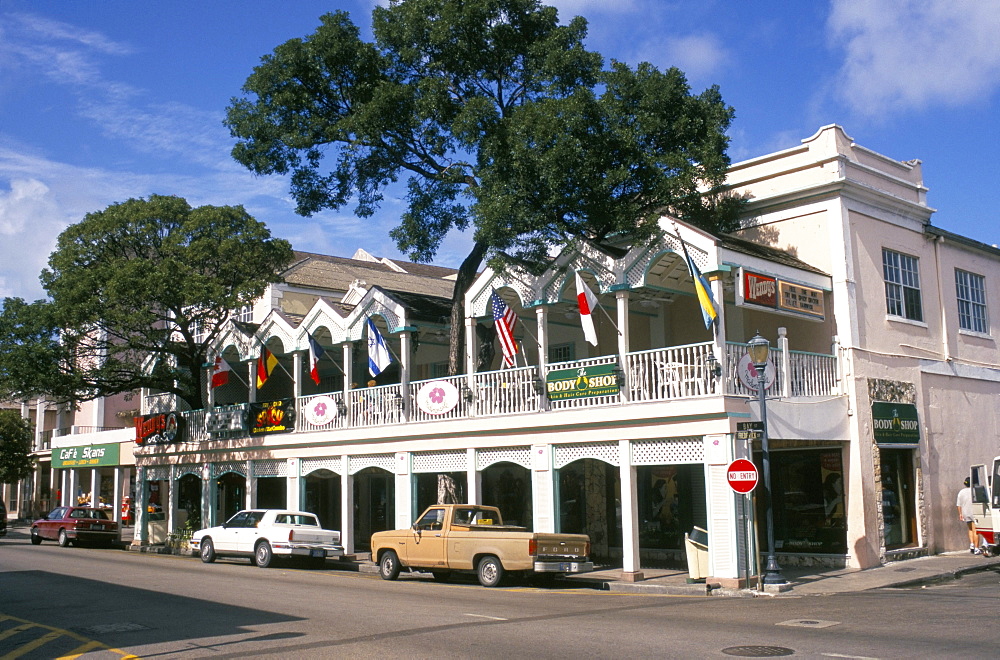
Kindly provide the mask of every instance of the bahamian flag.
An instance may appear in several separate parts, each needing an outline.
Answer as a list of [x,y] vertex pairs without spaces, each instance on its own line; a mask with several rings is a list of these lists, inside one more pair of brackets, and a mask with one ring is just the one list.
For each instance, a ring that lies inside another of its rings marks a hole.
[[371,318],[367,318],[368,338],[369,370],[372,377],[378,376],[384,369],[388,367],[392,360],[389,350],[383,337],[378,330]]
[[706,329],[711,328],[718,316],[717,308],[708,283],[689,255],[685,243],[678,234],[682,247],[687,265],[694,281],[695,292],[702,312]]

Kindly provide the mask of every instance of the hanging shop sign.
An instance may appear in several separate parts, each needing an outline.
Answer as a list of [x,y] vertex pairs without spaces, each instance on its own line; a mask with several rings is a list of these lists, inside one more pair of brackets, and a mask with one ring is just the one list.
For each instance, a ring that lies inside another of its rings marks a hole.
[[285,433],[294,431],[294,399],[282,399],[273,401],[258,403],[250,403],[249,408],[249,432],[251,436],[278,433]]
[[449,381],[438,380],[427,383],[418,390],[416,400],[419,409],[430,415],[442,415],[452,411],[459,402],[460,394],[458,388]]
[[872,425],[875,442],[879,445],[914,445],[920,442],[918,413],[915,405],[902,403],[872,402]]
[[[759,391],[759,373],[748,352],[739,359],[737,366],[737,376],[743,386],[748,389],[755,392]],[[773,361],[769,356],[764,371],[764,389],[769,390],[773,385],[777,376],[777,371]]]
[[305,413],[307,421],[314,426],[323,426],[334,420],[338,414],[337,404],[332,397],[325,395],[320,395],[309,400],[305,407]]
[[617,375],[618,367],[617,363],[610,363],[578,368],[550,371],[546,377],[546,390],[549,400],[557,400],[603,396],[614,396],[620,393],[619,379]]
[[820,319],[824,318],[824,302],[823,291],[818,289],[788,282],[779,281],[779,309],[800,313]]
[[184,419],[177,411],[172,412],[133,417],[136,430],[135,443],[140,446],[170,444],[184,442]]
[[70,447],[53,449],[51,458],[52,468],[75,468],[82,467],[115,466],[119,465],[120,444],[115,443],[110,444]]
[[246,422],[246,409],[242,407],[234,407],[223,409],[214,409],[207,414],[206,421],[206,430],[209,435],[215,435],[230,432],[242,433],[245,432]]
[[820,289],[786,281],[778,278],[744,269],[742,269],[741,284],[742,304],[763,307],[806,316],[820,320],[824,320],[824,292]]

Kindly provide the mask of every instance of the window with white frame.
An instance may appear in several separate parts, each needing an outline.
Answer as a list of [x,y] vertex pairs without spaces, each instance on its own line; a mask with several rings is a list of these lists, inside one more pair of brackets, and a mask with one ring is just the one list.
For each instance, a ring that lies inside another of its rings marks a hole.
[[959,325],[961,329],[985,334],[988,333],[988,323],[985,290],[985,277],[959,269],[955,269],[959,321]]
[[563,344],[551,345],[549,348],[549,364],[571,361],[575,359],[575,347],[573,343],[567,343]]
[[918,265],[918,259],[914,257],[887,249],[883,249],[883,270],[886,294],[887,314],[915,321],[922,321],[922,314]]

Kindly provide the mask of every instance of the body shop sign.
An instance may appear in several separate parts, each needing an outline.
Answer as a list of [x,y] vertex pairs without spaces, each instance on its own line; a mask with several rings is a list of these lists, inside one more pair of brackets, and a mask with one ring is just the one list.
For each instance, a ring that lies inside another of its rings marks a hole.
[[874,438],[877,444],[882,445],[913,444],[919,444],[919,423],[917,409],[913,404],[876,402],[872,402],[872,424]]
[[546,390],[549,400],[558,400],[589,397],[618,395],[620,390],[615,372],[617,364],[612,363],[572,369],[550,371],[546,377]]
[[119,462],[119,444],[100,445],[69,447],[52,450],[52,468],[58,468],[91,467],[96,466],[117,466]]
[[249,407],[249,431],[251,436],[278,433],[285,433],[294,431],[294,399],[282,399],[273,401],[258,403],[251,403]]

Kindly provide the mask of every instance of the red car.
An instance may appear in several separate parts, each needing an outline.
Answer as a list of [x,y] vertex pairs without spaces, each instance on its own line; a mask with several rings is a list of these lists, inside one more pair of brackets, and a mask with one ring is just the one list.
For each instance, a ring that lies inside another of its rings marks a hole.
[[31,543],[37,545],[44,539],[57,541],[62,548],[75,543],[91,543],[108,546],[118,538],[118,526],[110,514],[110,510],[87,507],[57,507],[45,517],[33,522],[30,532]]

